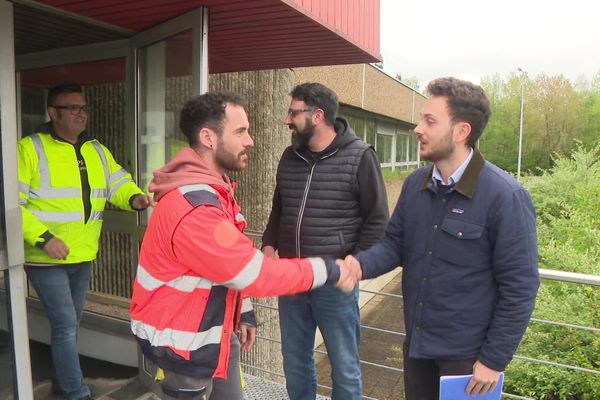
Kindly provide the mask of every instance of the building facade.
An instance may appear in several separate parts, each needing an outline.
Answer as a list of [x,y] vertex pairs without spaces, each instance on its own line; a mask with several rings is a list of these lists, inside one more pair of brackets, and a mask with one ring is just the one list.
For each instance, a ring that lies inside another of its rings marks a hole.
[[[249,235],[258,236],[268,217],[279,155],[289,142],[289,132],[282,123],[289,103],[288,93],[308,67],[340,64],[362,74],[366,87],[384,77],[364,63],[379,62],[379,0],[352,2],[317,0],[264,0],[248,2],[229,0],[140,1],[131,0],[112,1],[0,0],[0,133],[2,144],[0,189],[0,365],[6,364],[0,398],[32,399],[31,365],[27,338],[47,342],[49,331],[39,302],[27,284],[23,269],[23,251],[16,171],[16,142],[46,120],[45,99],[49,88],[64,81],[82,83],[91,108],[89,131],[111,149],[117,161],[132,173],[140,186],[145,188],[153,171],[171,158],[186,143],[177,128],[179,111],[186,99],[209,89],[238,91],[248,98],[252,132],[256,143],[248,169],[234,177],[241,183],[238,196],[250,225]],[[128,365],[137,364],[137,351],[129,331],[127,308],[139,245],[150,214],[138,215],[107,208],[104,214],[104,227],[80,336],[80,353]],[[411,161],[410,144],[403,136],[413,127],[415,105],[405,101],[398,115],[382,106],[390,104],[364,91],[356,97],[341,95],[342,110],[356,130],[377,147],[384,167],[401,168],[402,153]],[[313,48],[314,42],[321,43],[318,54]],[[102,340],[107,335],[116,339]],[[344,90],[332,85],[341,94]]]

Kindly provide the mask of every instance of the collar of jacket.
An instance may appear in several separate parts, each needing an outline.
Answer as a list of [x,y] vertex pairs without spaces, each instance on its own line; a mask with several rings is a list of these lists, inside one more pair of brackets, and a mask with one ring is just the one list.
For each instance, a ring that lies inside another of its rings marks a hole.
[[[41,125],[36,131],[42,133],[48,133],[56,140],[72,144],[64,139],[57,135],[54,131],[51,120]],[[91,136],[87,130],[84,130],[78,137],[77,143],[83,143],[87,141],[92,139]]]
[[[473,157],[467,166],[459,182],[455,185],[454,190],[460,193],[464,196],[470,199],[473,197],[480,175],[483,170],[485,162],[484,158],[478,150],[474,149]],[[432,164],[421,186],[421,190],[428,189],[432,184],[433,165]]]
[[298,150],[294,149],[293,150],[298,156],[306,160],[321,160],[329,157],[336,153],[341,148],[345,147],[358,139],[355,133],[349,125],[346,119],[337,116],[334,125],[334,129],[336,133],[336,136],[327,148],[320,152],[312,152],[306,147]]

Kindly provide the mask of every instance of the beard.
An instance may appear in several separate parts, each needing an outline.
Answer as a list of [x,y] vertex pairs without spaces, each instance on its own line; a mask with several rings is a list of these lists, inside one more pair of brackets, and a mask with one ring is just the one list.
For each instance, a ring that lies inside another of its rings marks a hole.
[[300,150],[307,147],[310,140],[314,134],[314,125],[312,125],[312,121],[309,119],[306,120],[305,128],[300,132],[295,125],[288,126],[296,132],[292,134],[292,147],[296,150]]
[[425,153],[421,152],[421,158],[434,163],[442,160],[449,159],[454,152],[456,147],[452,139],[453,133],[451,129],[442,139],[435,148],[429,148]]
[[215,157],[215,161],[220,168],[227,171],[241,171],[245,169],[247,165],[247,159],[243,161],[242,156],[248,154],[248,149],[246,149],[241,152],[236,154],[228,151],[224,148],[223,142],[220,142],[216,150]]

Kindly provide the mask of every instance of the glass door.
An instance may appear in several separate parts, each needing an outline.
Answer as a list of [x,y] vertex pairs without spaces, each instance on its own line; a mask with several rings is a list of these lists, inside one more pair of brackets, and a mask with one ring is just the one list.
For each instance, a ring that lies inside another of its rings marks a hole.
[[[183,148],[187,146],[187,140],[179,129],[179,115],[184,103],[192,96],[206,91],[207,73],[205,10],[199,9],[152,28],[138,35],[132,40],[137,62],[137,98],[138,154],[140,185],[145,191],[154,171],[161,167]],[[151,210],[140,221],[145,225]]]

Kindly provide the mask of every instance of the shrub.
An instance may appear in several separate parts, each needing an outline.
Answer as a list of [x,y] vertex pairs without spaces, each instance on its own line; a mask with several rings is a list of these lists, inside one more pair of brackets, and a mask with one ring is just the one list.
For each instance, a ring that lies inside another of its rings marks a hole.
[[[600,275],[600,144],[588,150],[579,145],[570,156],[554,156],[554,167],[538,176],[525,177],[523,184],[531,194],[537,209],[540,268]],[[508,368],[505,391],[542,400],[585,400],[600,399],[600,379],[597,375],[515,359]],[[517,353],[529,357],[596,370],[600,370],[600,333],[554,326],[532,322]],[[600,328],[600,287],[543,280],[538,296],[534,318],[554,321],[589,327]]]

